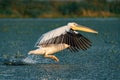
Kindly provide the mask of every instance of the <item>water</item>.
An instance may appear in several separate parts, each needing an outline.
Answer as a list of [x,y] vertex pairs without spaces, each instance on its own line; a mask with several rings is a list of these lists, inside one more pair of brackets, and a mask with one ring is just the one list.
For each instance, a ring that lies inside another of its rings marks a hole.
[[[69,18],[71,19],[0,19],[0,46],[1,44],[0,51],[0,79],[3,80],[74,80],[120,80],[120,36],[119,38],[120,30],[120,19],[118,18],[87,18],[75,19]],[[48,31],[63,25],[67,24],[69,22],[75,22],[79,24],[87,26],[96,30],[100,33],[97,35],[86,33],[81,32],[83,35],[90,39],[93,43],[92,47],[86,51],[81,51],[77,53],[71,53],[67,51],[63,51],[56,54],[55,54],[60,60],[59,64],[50,59],[45,59],[44,57],[40,56],[33,56],[35,55],[28,56],[27,54],[30,50],[35,49],[34,46],[35,43],[40,36],[42,34]],[[17,65],[9,65],[13,63],[8,63],[12,62],[16,64]],[[25,65],[21,64],[21,62],[25,62]],[[8,62],[7,64],[7,65],[3,63]]]

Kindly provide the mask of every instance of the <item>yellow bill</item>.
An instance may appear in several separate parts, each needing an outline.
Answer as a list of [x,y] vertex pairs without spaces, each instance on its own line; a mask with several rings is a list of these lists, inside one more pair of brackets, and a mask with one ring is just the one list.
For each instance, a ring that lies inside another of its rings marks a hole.
[[85,32],[94,33],[98,34],[98,32],[92,29],[81,25],[76,25],[78,26],[72,26],[73,31],[74,30],[77,30]]

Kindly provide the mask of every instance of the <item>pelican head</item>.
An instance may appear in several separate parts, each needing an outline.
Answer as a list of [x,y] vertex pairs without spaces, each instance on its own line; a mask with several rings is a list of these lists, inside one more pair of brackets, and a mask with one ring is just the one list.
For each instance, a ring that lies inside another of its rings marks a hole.
[[85,32],[94,33],[96,33],[97,35],[98,32],[90,28],[80,25],[76,24],[78,23],[73,22],[72,23],[68,23],[68,27],[69,25],[72,30],[77,30]]

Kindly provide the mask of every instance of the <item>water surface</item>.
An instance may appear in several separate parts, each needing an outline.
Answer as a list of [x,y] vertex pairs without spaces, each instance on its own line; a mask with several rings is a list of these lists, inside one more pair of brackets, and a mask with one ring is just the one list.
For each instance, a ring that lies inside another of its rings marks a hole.
[[[119,80],[120,78],[120,36],[119,38],[120,30],[120,19],[118,18],[88,18],[74,19],[70,18],[72,19],[0,19],[0,46],[1,44],[0,51],[0,79],[5,80],[57,80],[68,80],[72,79],[81,80]],[[56,54],[55,55],[60,59],[60,63],[53,63],[55,62],[49,59],[44,59],[43,57],[39,56],[28,56],[27,54],[29,50],[35,49],[34,45],[38,38],[44,33],[48,31],[63,25],[65,25],[69,22],[75,22],[79,24],[87,26],[96,30],[100,33],[97,35],[86,33],[81,32],[81,35],[82,34],[91,40],[93,44],[91,48],[90,48],[86,51],[81,51],[77,53],[71,53],[67,51],[63,51]],[[7,65],[3,64],[5,60],[13,60],[13,59],[17,60],[26,59],[26,57],[30,59],[27,60],[32,63],[33,64],[24,65]],[[30,61],[31,57],[33,61]]]

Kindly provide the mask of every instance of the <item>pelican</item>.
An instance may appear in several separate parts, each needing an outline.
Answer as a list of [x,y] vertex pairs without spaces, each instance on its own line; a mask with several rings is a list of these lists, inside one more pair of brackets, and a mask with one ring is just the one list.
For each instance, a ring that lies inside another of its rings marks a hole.
[[91,45],[91,41],[89,40],[78,32],[78,31],[82,31],[86,32],[93,33],[97,34],[98,32],[94,30],[84,26],[78,24],[74,22],[70,22],[72,23],[68,23],[67,25],[57,28],[46,33],[41,36],[38,40],[35,45],[36,48],[37,46],[37,49],[35,50],[29,51],[28,55],[29,54],[43,55],[46,58],[50,58],[58,62],[59,60],[56,56],[52,55],[55,54],[57,52],[61,51],[65,49],[67,49],[71,52],[77,52],[81,50],[87,50]]

